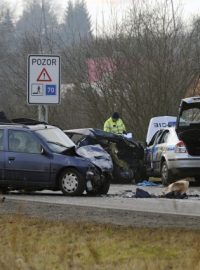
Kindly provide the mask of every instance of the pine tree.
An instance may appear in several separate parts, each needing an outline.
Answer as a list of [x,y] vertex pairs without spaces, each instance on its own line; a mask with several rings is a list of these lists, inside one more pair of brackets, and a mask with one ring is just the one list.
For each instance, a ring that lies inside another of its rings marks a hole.
[[80,43],[83,40],[90,39],[92,35],[90,17],[85,3],[86,2],[77,0],[74,5],[70,0],[68,4],[65,14],[64,22],[63,26],[63,30],[62,32],[64,36],[63,39],[66,43],[67,45],[76,43]]
[[57,21],[56,16],[53,11],[51,5],[51,1],[39,0],[31,0],[25,8],[21,17],[18,21],[16,25],[17,35],[19,39],[23,42],[23,39],[34,40],[38,40],[38,45],[41,51],[47,52],[53,50],[53,45],[56,41]]
[[15,30],[11,15],[10,16],[10,11],[11,10],[7,9],[4,14],[3,13],[0,22],[0,43],[1,51],[3,51],[4,56],[5,54],[5,52],[9,52],[13,50],[15,47]]

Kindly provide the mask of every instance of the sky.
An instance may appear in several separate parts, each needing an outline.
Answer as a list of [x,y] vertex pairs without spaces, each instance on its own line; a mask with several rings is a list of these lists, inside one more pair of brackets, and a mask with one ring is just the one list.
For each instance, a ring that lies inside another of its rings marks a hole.
[[[103,19],[104,17],[104,23],[108,23],[111,17],[118,16],[116,17],[121,17],[128,9],[132,1],[136,1],[137,2],[138,0],[84,0],[87,5],[88,10],[92,20],[93,24],[96,24],[96,22],[102,24]],[[180,4],[182,6],[184,19],[185,18],[187,20],[195,15],[200,15],[200,0],[168,0],[169,2],[173,1],[174,5],[174,9],[176,9],[176,6]],[[61,14],[66,7],[67,5],[67,0],[53,0],[53,2],[57,8],[58,13]],[[5,1],[11,5],[11,6],[14,10],[18,10],[19,15],[20,13],[22,0],[3,0]],[[160,2],[163,0],[139,0],[141,1],[149,1],[153,2],[157,1]],[[74,2],[77,0],[71,0]]]

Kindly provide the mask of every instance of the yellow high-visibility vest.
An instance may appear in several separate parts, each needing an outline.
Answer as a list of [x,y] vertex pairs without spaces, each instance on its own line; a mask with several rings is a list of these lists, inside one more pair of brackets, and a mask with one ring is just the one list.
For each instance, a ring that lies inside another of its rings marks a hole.
[[126,130],[125,126],[123,122],[120,118],[118,120],[114,121],[113,120],[111,116],[109,119],[105,121],[104,126],[104,131],[108,132],[112,132],[118,134],[123,134],[123,131],[127,131]]

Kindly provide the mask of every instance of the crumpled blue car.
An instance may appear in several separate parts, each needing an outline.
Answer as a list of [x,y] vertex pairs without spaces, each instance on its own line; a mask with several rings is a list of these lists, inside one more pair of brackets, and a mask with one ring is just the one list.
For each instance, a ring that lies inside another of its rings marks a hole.
[[109,190],[111,177],[113,166],[111,158],[106,151],[99,146],[94,146],[93,150],[89,147],[83,147],[77,148],[70,138],[60,129],[54,126],[49,125],[45,123],[37,123],[37,121],[24,121],[24,119],[15,119],[9,123],[0,123],[0,191],[7,192],[10,190],[22,190],[32,191],[48,189],[56,191],[61,190],[63,194],[73,196],[80,195],[85,191],[89,194],[93,195],[100,194],[106,194]]

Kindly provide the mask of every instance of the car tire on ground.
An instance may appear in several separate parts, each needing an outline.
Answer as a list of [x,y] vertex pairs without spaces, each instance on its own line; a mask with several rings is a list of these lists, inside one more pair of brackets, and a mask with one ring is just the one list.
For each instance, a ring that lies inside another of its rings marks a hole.
[[106,195],[108,193],[110,186],[110,181],[108,180],[102,184],[97,190],[93,190],[89,191],[86,186],[86,191],[88,195],[92,196],[99,195]]
[[60,187],[60,188],[64,195],[71,196],[78,196],[82,194],[84,192],[85,188],[85,181],[83,176],[75,169],[69,168],[71,169],[65,169],[61,174],[59,179]]
[[161,166],[161,180],[163,185],[166,186],[171,182],[171,173],[168,168],[166,160],[165,162],[164,160]]

